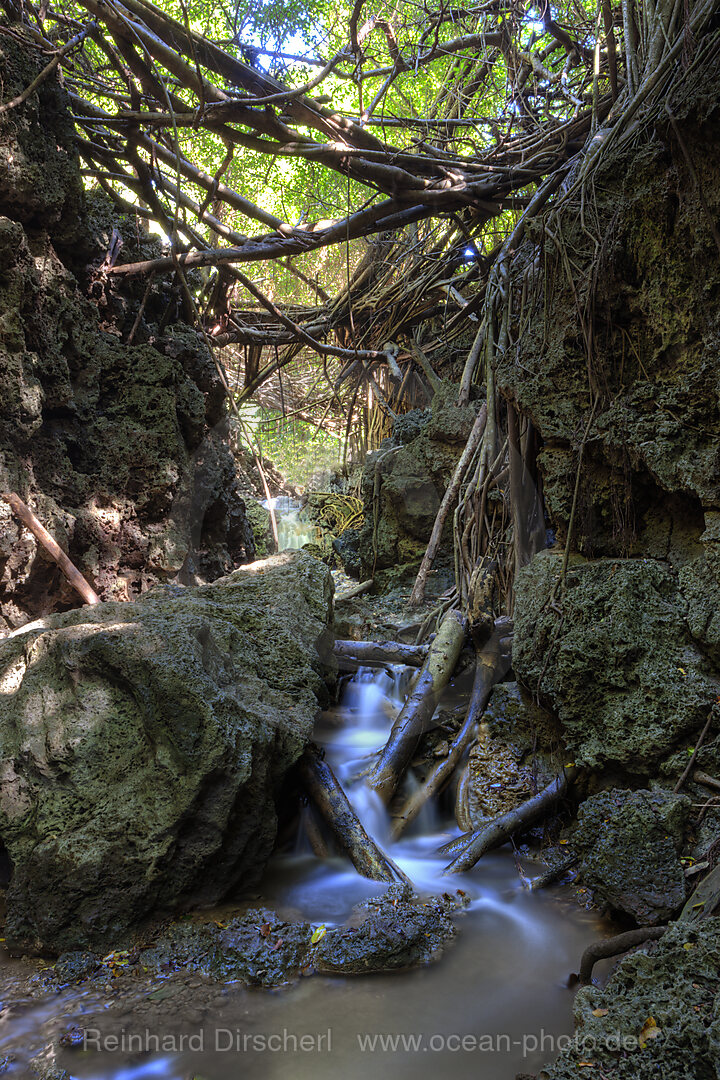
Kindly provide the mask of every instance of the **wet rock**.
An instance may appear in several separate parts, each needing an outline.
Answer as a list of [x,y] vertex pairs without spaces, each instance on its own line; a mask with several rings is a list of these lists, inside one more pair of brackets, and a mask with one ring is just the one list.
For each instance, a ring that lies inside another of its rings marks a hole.
[[55,976],[60,984],[81,982],[92,974],[99,967],[99,961],[96,955],[88,951],[72,951],[63,953],[58,959],[55,965]]
[[626,791],[616,789],[591,796],[579,809],[578,826],[572,837],[573,849],[580,854],[580,878],[595,891],[595,896],[605,901],[614,910],[630,916],[642,927],[666,922],[684,904],[686,888],[684,872],[679,857],[683,844],[683,835],[691,804],[688,798],[659,790]]
[[466,828],[479,828],[490,819],[514,808],[548,783],[557,772],[556,751],[560,742],[560,729],[554,718],[534,703],[517,683],[499,683],[495,687],[483,717],[478,739],[471,749],[467,760],[467,782],[458,792]]
[[[425,551],[440,504],[473,425],[479,403],[458,408],[457,404],[458,386],[448,383],[433,398],[431,409],[416,416],[414,411],[396,423],[397,436],[385,441],[379,450],[369,455],[363,473],[362,486],[365,520],[358,539],[363,577],[402,564],[418,565]],[[446,528],[444,546],[448,551],[452,534],[451,515]],[[379,487],[376,522],[373,510],[376,477]]]
[[426,963],[435,958],[456,932],[449,914],[461,905],[448,894],[448,899],[434,898],[422,902],[412,897],[401,886],[393,886],[382,898],[373,898],[356,909],[357,924],[328,931],[315,946],[312,955],[312,966],[320,973],[355,975],[394,971]]
[[143,950],[139,957],[139,965],[148,971],[161,973],[180,968],[197,971],[223,982],[239,981],[249,985],[269,987],[280,985],[298,977],[307,957],[313,929],[309,923],[289,923],[281,920],[275,912],[267,909],[251,909],[245,913],[210,922],[189,922],[176,924],[168,929],[151,948]]
[[0,832],[14,868],[8,892],[7,941],[14,950],[73,950],[111,945],[153,913],[194,902],[208,903],[258,879],[274,841],[276,825],[274,799],[280,783],[308,740],[328,670],[321,654],[330,617],[332,582],[326,568],[302,552],[287,552],[200,588],[159,587],[131,604],[109,603],[53,616],[0,642],[3,710],[0,720]]
[[614,1080],[689,1080],[714,1080],[720,1067],[720,1023],[717,1018],[720,1001],[720,919],[710,918],[696,924],[678,923],[670,927],[657,944],[645,946],[619,963],[603,991],[593,986],[579,990],[574,1003],[575,1033],[570,1047],[563,1050],[554,1064],[543,1069],[537,1080],[575,1080],[584,1072]]
[[672,568],[654,559],[571,559],[560,611],[556,599],[563,554],[552,549],[539,553],[519,575],[516,594],[513,664],[518,679],[559,717],[565,740],[577,762],[594,768],[613,765],[639,775],[650,776],[661,760],[672,753],[680,740],[702,727],[720,688],[720,677],[694,642],[686,620],[687,602]]

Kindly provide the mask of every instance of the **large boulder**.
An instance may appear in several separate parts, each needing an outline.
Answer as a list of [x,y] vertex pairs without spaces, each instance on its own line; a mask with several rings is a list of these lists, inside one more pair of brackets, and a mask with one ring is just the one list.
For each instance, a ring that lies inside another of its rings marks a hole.
[[61,950],[111,945],[150,915],[198,902],[209,903],[258,880],[276,838],[275,796],[286,772],[302,751],[310,735],[327,671],[323,657],[332,604],[332,582],[328,570],[303,552],[287,552],[201,587],[159,586],[133,603],[108,603],[49,617],[0,641],[0,777],[0,834],[13,868],[7,896],[6,940],[13,950]]
[[625,791],[616,789],[602,792],[588,799],[580,808],[577,827],[572,839],[574,849],[580,856],[580,872],[583,882],[595,890],[596,898],[604,900],[612,909],[630,916],[640,925],[653,925],[667,922],[684,903],[686,890],[684,870],[679,857],[683,846],[684,830],[691,804],[688,798],[660,790]]
[[571,559],[563,593],[560,587],[562,552],[550,550],[539,553],[517,578],[513,664],[518,679],[559,717],[565,741],[579,763],[595,768],[613,766],[646,777],[690,735],[703,725],[720,689],[718,672],[696,644],[688,624],[688,600],[682,589],[683,582],[668,564],[655,559]]
[[574,1003],[575,1035],[565,1040],[565,1046],[555,1063],[538,1073],[538,1080],[573,1080],[584,1075],[613,1080],[716,1080],[720,1066],[720,1021],[717,1014],[720,1003],[720,918],[709,918],[698,924],[679,922],[669,928],[657,944],[650,944],[621,961],[603,990],[593,985],[579,990]]

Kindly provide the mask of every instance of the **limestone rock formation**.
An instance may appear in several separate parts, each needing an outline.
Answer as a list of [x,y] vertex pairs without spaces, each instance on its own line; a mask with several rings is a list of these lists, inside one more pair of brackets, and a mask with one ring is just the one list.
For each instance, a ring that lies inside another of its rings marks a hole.
[[[409,565],[409,579],[411,583],[429,540],[437,512],[473,425],[479,403],[457,407],[458,386],[447,382],[435,395],[429,410],[412,412],[398,419],[391,439],[385,441],[379,449],[368,456],[362,479],[364,522],[359,538],[359,546],[362,576],[370,576],[374,571]],[[452,534],[451,515],[446,528],[444,548],[446,555],[450,550]]]
[[13,950],[63,950],[112,945],[150,915],[197,902],[209,903],[258,879],[276,836],[275,796],[286,772],[302,751],[310,735],[327,668],[323,653],[332,604],[332,581],[327,569],[303,552],[286,552],[202,587],[163,586],[152,590],[133,603],[107,603],[51,616],[0,641],[0,777],[0,835],[11,861],[6,937]]
[[641,926],[660,924],[669,920],[684,904],[686,892],[684,870],[679,858],[683,843],[683,834],[691,804],[689,798],[658,790],[625,791],[617,789],[592,796],[580,807],[577,827],[572,837],[573,849],[580,854],[580,874],[583,882],[595,890],[596,899],[605,901],[612,909],[630,916]]
[[[109,294],[99,268],[112,247],[119,262],[144,256],[159,243],[145,232],[141,220],[118,219],[101,199],[85,200],[66,93],[52,76],[23,104],[0,117],[0,492],[17,491],[105,600],[133,598],[157,581],[171,580],[182,570],[187,581],[214,579],[254,556],[254,539],[246,518],[234,461],[227,445],[225,390],[209,353],[196,334],[180,324],[170,333],[160,329],[162,315],[174,301],[164,285],[150,292],[131,344],[127,344],[146,286],[140,281],[127,286],[125,294]],[[53,563],[0,502],[0,635],[48,612],[74,607],[79,600]],[[4,95],[12,96],[34,81],[40,60],[10,36],[0,41],[0,76]]]
[[557,607],[562,557],[556,550],[539,553],[520,574],[517,586],[513,663],[518,679],[558,715],[566,743],[578,763],[596,768],[612,765],[641,776],[650,776],[689,734],[703,725],[720,689],[720,675],[695,642],[686,618],[689,600],[683,591],[683,582],[667,563],[652,559],[571,559],[561,609]]

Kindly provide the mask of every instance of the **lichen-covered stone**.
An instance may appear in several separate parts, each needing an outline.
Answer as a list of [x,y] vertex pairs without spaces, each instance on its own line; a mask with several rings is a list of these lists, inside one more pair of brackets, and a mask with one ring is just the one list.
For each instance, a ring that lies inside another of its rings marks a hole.
[[[516,350],[499,351],[496,376],[499,388],[529,416],[544,441],[539,461],[547,509],[563,540],[567,533],[584,429],[594,400],[594,419],[584,449],[572,544],[585,555],[640,554],[647,550],[658,520],[675,500],[675,520],[702,517],[702,510],[720,511],[720,401],[718,395],[718,357],[720,353],[720,267],[713,224],[720,214],[720,110],[717,93],[720,59],[708,54],[671,94],[675,128],[662,107],[633,142],[610,154],[574,204],[564,205],[562,221],[544,234],[540,220],[518,258],[527,265],[535,257],[543,267],[532,302],[539,317],[517,316],[523,327]],[[556,243],[572,254],[571,276]],[[591,204],[594,224],[590,230],[583,208]]]
[[670,566],[654,559],[571,559],[561,600],[559,590],[562,554],[551,549],[540,553],[519,573],[516,596],[513,665],[518,679],[556,713],[562,725],[565,742],[579,763],[597,768],[612,764],[645,776],[675,749],[680,739],[702,726],[720,689],[720,677],[695,644],[686,620],[687,601]]
[[603,900],[614,910],[630,916],[641,926],[660,924],[668,921],[684,904],[686,889],[684,870],[679,857],[683,845],[684,831],[691,804],[686,796],[675,795],[659,789],[632,791],[615,789],[596,794],[583,803],[578,812],[578,826],[572,836],[573,849],[580,855],[580,875],[584,883],[593,889],[597,900]]
[[561,1052],[556,1062],[541,1071],[537,1080],[575,1080],[585,1072],[614,1080],[715,1080],[720,1070],[720,918],[710,918],[696,924],[680,923],[671,926],[657,943],[645,946],[620,962],[603,991],[593,985],[579,990],[574,1002],[575,1030],[571,1046]]
[[265,558],[275,550],[275,544],[272,529],[270,512],[256,500],[249,498],[245,498],[245,514],[252,530],[255,546],[255,556],[259,559]]
[[331,616],[332,581],[326,568],[303,553],[287,552],[199,588],[159,587],[133,603],[108,603],[52,616],[0,642],[0,674],[3,708],[0,718],[0,833],[14,867],[7,896],[7,940],[12,949],[63,951],[112,944],[151,914],[195,902],[213,902],[237,886],[257,881],[274,841],[276,825],[274,802],[279,784],[308,741],[326,674],[325,635]]

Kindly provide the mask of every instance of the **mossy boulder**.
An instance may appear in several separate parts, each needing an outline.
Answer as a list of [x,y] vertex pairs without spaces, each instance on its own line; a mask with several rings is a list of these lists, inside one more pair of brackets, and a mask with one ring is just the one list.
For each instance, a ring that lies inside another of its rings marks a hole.
[[615,789],[592,796],[579,808],[577,828],[572,836],[573,849],[580,855],[580,875],[584,883],[594,890],[596,899],[605,901],[613,910],[629,916],[641,926],[664,923],[683,906],[686,893],[684,870],[679,857],[683,847],[684,831],[691,804],[687,797],[672,794],[661,789],[630,791]]
[[55,615],[0,641],[0,689],[4,706],[0,720],[0,834],[13,866],[7,897],[6,941],[15,951],[74,950],[111,945],[151,915],[195,903],[210,903],[258,879],[275,840],[275,797],[284,776],[309,739],[328,668],[325,637],[331,617],[332,580],[326,568],[302,552],[288,552],[202,587],[160,586],[133,603],[109,603]]
[[269,510],[256,500],[245,497],[245,514],[252,530],[255,546],[255,558],[262,559],[275,551],[275,544],[271,522],[271,516]]
[[645,946],[620,962],[603,990],[591,985],[578,991],[574,1004],[575,1030],[570,1046],[563,1050],[555,1062],[541,1071],[537,1080],[575,1080],[585,1072],[612,1080],[716,1080],[720,1067],[720,918],[709,918],[696,924],[678,923],[670,927],[657,944]]
[[519,680],[559,717],[566,745],[578,763],[597,769],[612,765],[634,774],[650,776],[664,758],[672,754],[680,741],[703,725],[720,689],[720,676],[694,642],[687,621],[687,600],[670,565],[653,559],[572,559],[568,568],[565,592],[560,591],[562,552],[548,550],[540,553],[519,573],[516,596],[513,665]]

